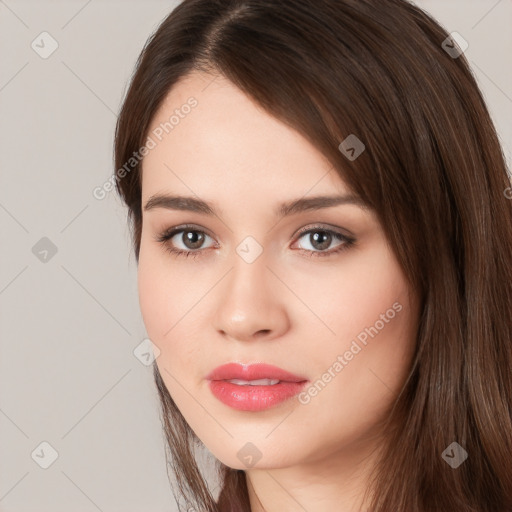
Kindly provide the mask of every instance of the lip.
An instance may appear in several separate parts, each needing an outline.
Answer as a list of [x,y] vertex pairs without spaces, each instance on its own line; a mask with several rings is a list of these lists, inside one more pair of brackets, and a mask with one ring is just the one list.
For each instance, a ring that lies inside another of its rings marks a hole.
[[307,380],[306,378],[292,374],[276,366],[260,363],[254,364],[227,363],[216,368],[207,376],[207,380],[223,380],[240,379],[245,380],[272,379],[276,379],[287,382],[301,382]]
[[[295,396],[301,391],[308,381],[305,377],[295,375],[276,366],[261,363],[245,365],[238,363],[228,363],[214,369],[206,378],[209,382],[209,387],[213,395],[223,403],[235,409],[245,411],[261,411],[275,406]],[[227,382],[233,379],[248,380],[271,379],[278,379],[280,383],[273,385],[243,385]]]

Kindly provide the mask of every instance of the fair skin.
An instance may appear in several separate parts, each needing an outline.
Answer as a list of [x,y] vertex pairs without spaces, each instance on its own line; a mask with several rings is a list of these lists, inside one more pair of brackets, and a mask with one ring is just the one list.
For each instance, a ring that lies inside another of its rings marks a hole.
[[[304,137],[264,111],[225,78],[194,73],[174,86],[152,121],[149,134],[193,96],[199,103],[143,158],[142,205],[157,194],[189,196],[213,203],[218,216],[160,207],[144,210],[138,273],[140,307],[148,335],[161,352],[156,361],[166,386],[190,427],[213,455],[228,467],[246,470],[253,512],[280,512],[330,510],[353,512],[363,509],[362,494],[381,445],[380,425],[405,380],[412,358],[418,310],[405,278],[388,244],[374,211],[349,203],[277,217],[274,211],[280,203],[306,197],[351,193],[329,162]],[[210,391],[205,376],[216,367],[228,362],[272,364],[316,383],[330,368],[331,379],[303,404],[296,397],[260,412],[236,410],[219,401]],[[311,234],[297,235],[303,227],[317,228],[320,235],[328,229],[354,236],[356,244],[333,254],[344,242],[334,236],[322,248]],[[350,349],[353,340],[367,328],[383,324],[356,355],[344,357],[343,370],[333,370],[333,364]],[[256,240],[263,253],[249,264],[235,249],[249,235]],[[155,240],[165,229],[192,223],[195,246],[188,241],[186,229],[164,243]],[[262,455],[255,465],[248,467],[236,453],[250,441]],[[175,256],[164,247],[197,253],[195,257]],[[398,302],[401,310],[377,324]],[[205,233],[202,244],[197,233]],[[311,253],[331,253],[323,257]]]

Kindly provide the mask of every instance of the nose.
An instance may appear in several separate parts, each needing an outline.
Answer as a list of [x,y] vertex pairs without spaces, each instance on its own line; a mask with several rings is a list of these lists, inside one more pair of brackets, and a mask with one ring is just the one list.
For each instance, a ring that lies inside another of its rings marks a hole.
[[235,262],[234,266],[222,282],[218,293],[216,314],[214,316],[214,326],[219,333],[227,339],[242,341],[265,340],[270,340],[281,337],[289,327],[289,316],[285,307],[286,293],[286,288],[268,267],[265,259],[261,257],[249,264],[240,258]]

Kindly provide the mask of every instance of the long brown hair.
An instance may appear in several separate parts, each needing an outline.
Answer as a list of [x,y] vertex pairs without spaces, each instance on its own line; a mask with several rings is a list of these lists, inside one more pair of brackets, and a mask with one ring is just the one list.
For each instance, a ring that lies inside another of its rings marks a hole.
[[[162,23],[148,41],[139,58],[118,119],[115,142],[116,170],[117,190],[127,206],[135,254],[138,262],[142,226],[140,161],[125,171],[133,153],[146,143],[150,123],[172,86],[192,70],[221,73],[271,114],[310,140],[330,161],[344,182],[375,210],[398,261],[422,304],[411,371],[387,421],[387,450],[372,478],[372,512],[502,512],[512,509],[512,205],[504,192],[510,185],[505,158],[488,110],[464,55],[450,54],[443,43],[449,35],[430,15],[405,0],[184,0]],[[218,464],[222,493],[215,501],[194,457],[194,446],[200,444],[168,393],[155,364],[155,379],[162,406],[162,418],[181,499],[196,510],[250,512],[245,472]],[[365,151],[355,160],[347,159],[338,146],[352,133],[365,143]],[[455,469],[441,455],[455,441],[469,454],[467,460]]]

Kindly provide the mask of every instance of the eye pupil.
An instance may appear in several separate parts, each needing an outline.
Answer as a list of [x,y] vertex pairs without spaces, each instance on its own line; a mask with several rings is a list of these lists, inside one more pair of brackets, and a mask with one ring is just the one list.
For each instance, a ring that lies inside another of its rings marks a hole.
[[191,249],[196,249],[201,246],[201,245],[204,240],[204,235],[205,234],[194,231],[186,231],[188,232],[184,232],[184,241],[186,246]]
[[[327,232],[323,231],[316,231],[310,235],[312,242],[313,247],[319,250],[323,250],[329,247],[332,239],[332,235]],[[314,244],[319,244],[319,247]]]

